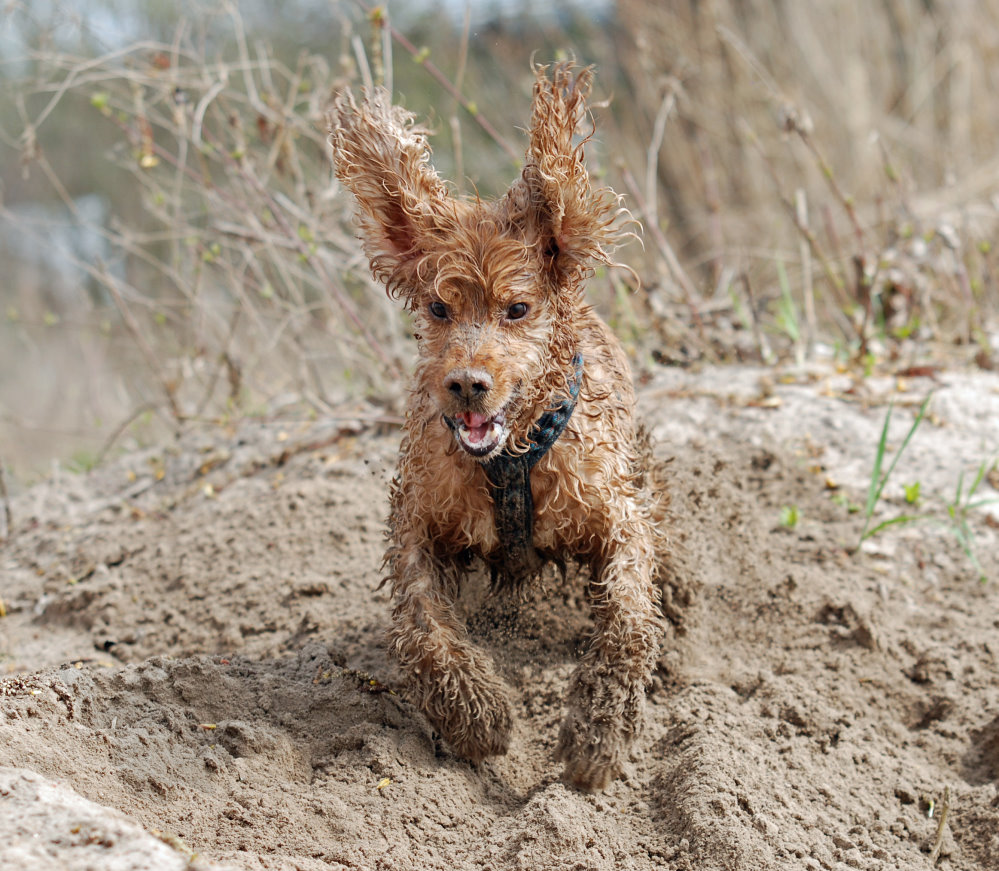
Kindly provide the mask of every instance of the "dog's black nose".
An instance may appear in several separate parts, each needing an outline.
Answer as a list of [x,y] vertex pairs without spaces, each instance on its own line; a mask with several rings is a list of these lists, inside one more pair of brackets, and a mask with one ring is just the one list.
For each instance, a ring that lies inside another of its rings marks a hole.
[[457,398],[466,403],[485,396],[493,385],[493,380],[489,373],[481,369],[462,368],[453,370],[447,375],[444,381],[444,387]]

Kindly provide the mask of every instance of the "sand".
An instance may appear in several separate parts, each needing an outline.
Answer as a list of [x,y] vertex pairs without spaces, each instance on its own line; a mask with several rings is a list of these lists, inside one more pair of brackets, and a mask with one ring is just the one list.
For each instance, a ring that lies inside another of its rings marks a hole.
[[[591,623],[578,578],[552,576],[523,602],[486,598],[481,578],[462,597],[472,634],[494,657],[513,691],[517,724],[510,754],[475,766],[455,757],[409,702],[382,648],[389,603],[379,585],[387,490],[399,438],[395,430],[334,420],[189,430],[171,445],[125,455],[84,476],[59,474],[12,499],[13,531],[0,552],[0,772],[0,867],[31,869],[232,868],[253,869],[698,869],[999,869],[999,558],[995,506],[971,512],[969,526],[985,582],[945,522],[962,473],[965,492],[981,462],[999,453],[999,375],[948,371],[929,378],[855,380],[830,369],[801,373],[742,369],[659,370],[642,381],[639,400],[666,471],[674,507],[672,571],[683,592],[649,695],[648,724],[623,778],[602,794],[586,795],[563,785],[552,757],[568,676]],[[889,445],[897,449],[923,397],[933,388],[932,408],[894,474],[876,519],[907,510],[938,521],[888,528],[856,550],[870,468],[890,395],[897,399]],[[905,505],[901,484],[920,482],[920,505]],[[999,499],[993,474],[976,495]]]

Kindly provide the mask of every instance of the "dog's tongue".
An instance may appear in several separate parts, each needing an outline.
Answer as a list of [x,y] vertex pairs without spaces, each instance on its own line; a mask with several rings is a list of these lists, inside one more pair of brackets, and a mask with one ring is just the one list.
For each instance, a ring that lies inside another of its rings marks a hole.
[[482,414],[473,412],[466,412],[459,415],[468,431],[468,441],[473,443],[482,441],[489,432],[491,425],[491,419]]

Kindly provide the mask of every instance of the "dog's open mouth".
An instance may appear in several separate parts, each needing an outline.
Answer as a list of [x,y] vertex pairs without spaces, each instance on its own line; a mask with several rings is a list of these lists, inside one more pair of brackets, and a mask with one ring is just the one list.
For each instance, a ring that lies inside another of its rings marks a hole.
[[507,433],[505,419],[505,415],[502,411],[491,417],[475,412],[462,412],[455,416],[455,435],[460,446],[468,453],[476,457],[484,457],[494,452],[506,438]]

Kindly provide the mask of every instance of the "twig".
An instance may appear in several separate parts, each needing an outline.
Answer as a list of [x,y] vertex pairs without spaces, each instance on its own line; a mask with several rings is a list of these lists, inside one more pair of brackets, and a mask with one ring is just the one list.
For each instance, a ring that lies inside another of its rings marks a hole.
[[223,0],[222,5],[232,20],[235,31],[238,50],[244,73],[244,83],[250,103],[256,108],[264,105],[256,88],[256,84],[251,72],[252,65],[250,59],[243,22],[237,4],[231,0]]
[[[227,370],[230,399],[242,383],[266,396],[294,385],[321,392],[328,357],[361,374],[363,382],[399,377],[397,346],[406,340],[403,325],[380,314],[385,295],[372,296],[360,272],[358,247],[330,174],[321,193],[303,180],[329,174],[324,135],[313,122],[337,77],[323,57],[303,53],[291,69],[250,38],[235,0],[220,0],[223,22],[233,42],[235,56],[210,64],[182,18],[167,43],[144,42],[92,60],[49,50],[27,51],[42,72],[25,94],[13,93],[21,108],[23,159],[44,175],[68,211],[126,259],[156,272],[130,270],[129,279],[90,258],[68,252],[66,257],[99,286],[109,305],[120,310],[127,342],[136,342],[144,386],[125,409],[152,404],[168,423],[208,413],[223,403]],[[91,107],[120,131],[114,162],[128,172],[150,222],[101,225],[83,215],[35,139],[36,132],[52,122],[69,97],[89,95]],[[390,85],[392,35],[378,24],[374,29],[386,83]],[[179,367],[166,373],[167,357],[177,348]],[[313,337],[330,333],[333,340],[314,346]],[[105,448],[105,455],[122,438],[119,430]],[[11,216],[0,201],[0,222]],[[354,366],[356,359],[384,364]],[[162,399],[158,382],[163,382],[169,401]]]
[[[464,170],[463,139],[459,114],[456,105],[449,122],[451,130],[455,160],[455,181],[459,192],[463,192],[464,184]],[[455,76],[455,86],[458,91],[462,90],[467,65],[471,19],[471,0],[466,0],[464,12],[461,40],[459,46],[459,51],[457,69]]]
[[676,85],[675,80],[671,80],[668,84],[654,122],[653,133],[646,154],[646,178],[645,182],[647,211],[647,222],[658,224],[657,183],[659,155],[664,140],[666,124],[676,102]]
[[113,299],[123,321],[136,342],[148,365],[152,374],[157,378],[170,407],[171,413],[176,421],[181,421],[185,417],[177,404],[173,390],[167,382],[160,376],[161,364],[142,332],[141,328],[123,299],[117,285],[117,281],[107,269],[103,262],[98,259],[95,264],[98,273]]
[[949,801],[950,797],[949,786],[945,786],[942,802],[942,807],[940,811],[934,843],[930,855],[930,860],[931,864],[936,864],[940,856],[944,837],[945,830],[950,808]]
[[278,198],[272,194],[248,168],[244,162],[240,162],[227,155],[221,143],[208,139],[232,170],[253,186],[256,192],[271,207],[271,214],[287,238],[291,240],[301,256],[310,262],[321,280],[321,289],[333,297],[341,310],[363,338],[370,349],[385,367],[391,378],[402,377],[398,366],[385,355],[380,344],[376,341],[362,321],[359,314],[347,295],[328,272],[322,262],[311,253],[307,244],[290,226],[285,219]]
[[[191,131],[191,139],[196,149],[200,150],[202,146],[202,133],[205,115],[209,106],[225,88],[227,83],[223,80],[219,80],[203,95],[194,112]],[[180,174],[185,168],[184,163],[178,158],[176,168]]]
[[[320,288],[323,293],[332,297],[361,336],[369,348],[381,362],[390,378],[397,379],[403,375],[397,364],[384,353],[381,343],[377,342],[361,319],[360,315],[341,286],[327,270],[323,262],[308,252],[308,248],[303,241],[299,246],[301,253],[309,260],[320,279]],[[274,215],[283,224],[283,220],[275,210]],[[286,228],[290,238],[290,228]],[[265,190],[260,192],[266,195]]]
[[785,117],[785,129],[796,134],[813,156],[831,191],[847,215],[855,234],[859,251],[866,251],[867,247],[865,234],[858,217],[853,199],[846,194],[839,185],[831,166],[811,136],[807,126],[801,122],[797,113],[789,112]]
[[3,511],[4,525],[3,534],[0,539],[6,541],[12,533],[13,527],[13,520],[6,480],[5,465],[4,461],[0,458],[0,499],[3,503]]
[[351,39],[351,45],[353,49],[364,88],[370,91],[374,86],[374,81],[367,57],[363,42],[360,36],[355,34]]
[[744,122],[741,126],[745,134],[757,150],[767,169],[778,197],[799,233],[805,238],[813,255],[818,259],[827,277],[834,287],[842,290],[845,286],[843,279],[834,269],[830,260],[822,248],[816,236],[808,226],[802,225],[798,218],[798,214],[794,204],[784,193],[776,171],[758,138],[750,126]]
[[95,468],[101,465],[116,441],[138,417],[148,411],[155,411],[157,406],[153,403],[144,403],[132,411],[118,427],[108,436],[97,455],[93,465]]
[[[673,279],[681,289],[702,343],[702,349],[710,359],[715,359],[715,355],[706,336],[696,301],[697,292],[675,254],[669,242],[657,224],[646,219],[646,224]],[[643,217],[648,218],[648,212],[635,178],[627,168],[623,166],[622,171],[623,178]]]
[[704,180],[705,205],[708,211],[711,243],[712,244],[711,261],[713,282],[717,285],[721,284],[725,271],[722,256],[725,249],[723,229],[721,219],[722,201],[718,186],[717,171],[710,151],[698,136],[698,148]]
[[[801,260],[803,273],[803,296],[807,329],[808,333],[806,339],[806,353],[809,358],[813,356],[815,343],[817,335],[817,324],[815,306],[811,254],[806,239],[802,235],[799,239],[799,255]],[[797,220],[804,227],[809,227],[806,193],[800,188],[796,191],[795,200]]]
[[372,7],[362,0],[356,0],[362,10],[389,31],[393,39],[409,53],[414,61],[424,68],[431,77],[470,114],[491,139],[495,142],[515,161],[520,160],[520,154],[495,128],[480,112],[476,104],[469,100],[457,89],[443,72],[419,50],[415,46],[412,42],[386,20],[379,7]]
[[148,40],[131,44],[123,48],[90,60],[80,62],[69,70],[67,77],[60,83],[47,104],[30,124],[26,126],[23,140],[37,135],[37,131],[62,99],[73,87],[79,85],[85,71],[106,66],[115,60],[134,54],[138,55],[147,52],[151,54],[158,51],[169,50],[170,46],[154,41]]
[[[844,252],[840,235],[837,230],[831,207],[828,202],[824,202],[821,207],[822,221],[824,232],[832,251],[834,262],[845,263],[847,258]],[[845,284],[833,284],[833,294],[836,298],[836,304],[841,308],[846,308],[854,301],[848,296]]]
[[221,352],[217,355],[218,363],[214,368],[206,386],[201,399],[196,408],[196,416],[202,415],[213,395],[223,367],[229,371],[230,390],[230,399],[236,400],[238,393],[238,386],[239,376],[233,373],[238,373],[238,368],[233,361],[231,350],[236,334],[236,329],[244,306],[238,304],[234,309],[229,325],[229,329]]
[[734,32],[724,25],[717,25],[715,29],[722,42],[730,46],[757,77],[769,94],[772,100],[780,102],[781,98],[780,91],[777,84],[746,44]]
[[852,199],[845,194],[839,186],[832,169],[810,134],[811,123],[797,107],[783,96],[774,80],[745,43],[729,29],[719,25],[716,30],[722,41],[731,46],[758,78],[769,94],[770,98],[778,105],[782,126],[786,132],[796,134],[813,156],[834,195],[846,212],[857,236],[860,247],[864,248],[864,232],[860,225]]
[[[380,56],[383,66],[382,76],[384,85],[389,94],[392,94],[394,90],[394,64],[392,50],[392,42],[391,35],[387,28],[375,28],[380,32],[375,35],[380,36],[381,40]],[[386,19],[388,14],[388,10],[386,5],[385,10]]]
[[756,312],[756,306],[751,284],[747,272],[741,271],[739,277],[747,296],[751,323],[754,336],[760,349],[761,356],[764,362],[769,364],[775,362],[776,359],[770,346],[760,327]]

